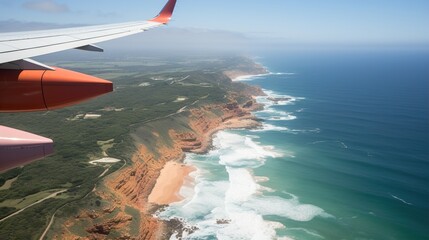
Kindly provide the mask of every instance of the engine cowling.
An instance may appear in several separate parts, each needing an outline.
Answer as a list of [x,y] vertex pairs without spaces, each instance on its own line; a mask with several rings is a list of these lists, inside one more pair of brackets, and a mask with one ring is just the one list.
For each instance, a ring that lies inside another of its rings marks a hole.
[[113,91],[113,84],[109,81],[81,73],[59,68],[55,68],[55,70],[0,70],[0,112],[17,112],[38,111],[51,110],[73,105],[109,92]]

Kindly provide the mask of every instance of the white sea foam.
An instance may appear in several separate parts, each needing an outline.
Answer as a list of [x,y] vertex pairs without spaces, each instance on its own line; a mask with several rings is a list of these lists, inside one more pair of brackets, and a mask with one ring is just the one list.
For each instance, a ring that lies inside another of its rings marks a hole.
[[297,119],[297,117],[288,112],[284,111],[281,111],[270,108],[266,108],[266,109],[259,111],[256,115],[263,118],[266,118],[271,121],[288,121]]
[[289,132],[294,134],[303,133],[319,133],[321,130],[318,128],[314,128],[316,129],[292,129],[287,132]]
[[281,72],[276,72],[278,73],[271,73],[274,75],[287,75],[292,76],[290,75],[295,75],[296,73]]
[[[266,119],[270,121],[289,121],[297,119],[297,117],[286,111],[283,111],[275,108],[275,106],[284,105],[293,105],[297,101],[301,100],[306,98],[299,97],[295,97],[288,95],[282,95],[270,90],[263,90],[268,96],[260,96],[256,98],[258,102],[264,105],[264,109],[256,113],[256,115]],[[264,123],[261,128],[252,130],[256,132],[275,131],[288,132],[293,134],[302,133],[313,132],[308,130],[291,130],[286,127],[282,126],[278,126],[266,123]],[[286,99],[288,100],[278,101],[270,100],[270,98]],[[303,111],[302,110],[296,111],[298,112]]]
[[291,115],[287,115],[289,116],[280,116],[282,117],[276,116],[271,117],[267,120],[276,121],[287,121],[294,120],[298,117]]
[[295,75],[295,73],[281,72],[271,72],[267,73],[261,74],[250,75],[246,75],[234,78],[232,81],[251,81],[257,79],[261,77],[268,76],[279,76],[283,75],[290,76]]
[[265,161],[267,157],[277,158],[283,155],[277,152],[276,152],[273,146],[262,146],[258,144],[249,136],[243,136],[227,132],[219,132],[216,136],[213,142],[214,146],[220,149],[221,153],[219,157],[220,160],[219,163],[226,166],[233,167],[258,167],[262,165]]
[[412,203],[406,201],[401,198],[399,198],[399,197],[392,194],[390,194],[392,198],[393,198],[400,201],[401,202],[408,205],[412,205]]
[[[189,226],[194,226],[199,229],[191,234],[184,233],[183,239],[206,239],[210,238],[223,239],[259,239],[263,240],[276,239],[293,239],[287,236],[278,236],[275,229],[286,228],[281,223],[264,220],[264,216],[271,215],[287,218],[297,221],[309,221],[317,216],[329,217],[321,208],[313,205],[300,203],[298,198],[292,194],[287,194],[287,199],[276,196],[264,196],[265,191],[275,191],[260,184],[270,180],[263,176],[254,177],[252,169],[262,165],[268,159],[283,156],[272,146],[265,146],[255,141],[256,138],[250,135],[243,136],[238,134],[223,131],[215,135],[214,142],[215,149],[210,151],[207,155],[201,156],[189,154],[184,161],[195,166],[199,169],[192,173],[195,180],[195,187],[191,194],[185,189],[185,200],[172,204],[163,211],[156,214],[161,218],[172,218],[176,217],[183,220]],[[225,220],[226,224],[220,224],[218,220]],[[219,172],[223,167],[223,173]],[[228,177],[220,177],[224,174]],[[170,239],[176,239],[175,235]]]
[[195,183],[195,179],[198,177],[203,175],[204,174],[202,170],[199,168],[195,168],[197,169],[189,174],[190,177],[189,178],[185,178],[184,182],[179,192],[179,195],[183,197],[183,199],[182,201],[184,202],[192,198],[195,194],[196,188]]
[[249,201],[245,202],[242,207],[245,207],[251,209],[255,208],[259,214],[264,215],[275,215],[280,216],[297,221],[303,221],[301,222],[309,221],[318,216],[327,217],[331,217],[331,215],[327,214],[324,210],[316,206],[308,204],[301,204],[297,198],[287,199],[275,196],[263,196],[259,198],[254,198]]
[[269,178],[264,176],[254,176],[255,181],[259,183],[266,182],[270,181],[269,180]]
[[263,123],[261,128],[255,129],[250,130],[254,132],[258,132],[275,131],[288,131],[289,129],[285,127],[277,126],[271,124],[265,123]]
[[230,185],[228,191],[226,192],[226,196],[225,200],[231,203],[235,203],[248,201],[250,197],[258,191],[259,186],[256,182],[253,177],[247,169],[243,168],[237,168],[225,167],[229,175],[229,181]]
[[348,149],[349,148],[344,142],[340,141],[333,141],[329,140],[327,141],[315,141],[311,143],[311,144],[315,145],[313,144],[329,143],[334,143],[341,147],[345,149]]
[[346,149],[349,147],[343,142],[339,141],[336,141],[340,144],[341,144],[342,147]]
[[[266,105],[266,106],[270,107],[274,105],[292,105],[296,102],[300,100],[304,100],[306,98],[302,97],[296,97],[288,95],[276,93],[275,91],[263,89],[264,93],[268,96],[260,96],[256,98],[258,101],[259,102]],[[288,100],[273,101],[272,99],[286,99]]]
[[282,111],[271,108],[265,108],[265,109],[258,112],[259,113],[264,113],[274,115],[284,116],[288,116],[291,114],[285,111]]
[[[263,122],[262,127],[255,129],[250,130],[250,131],[255,132],[268,132],[272,131],[279,132],[285,132],[293,134],[297,134],[304,133],[306,134],[311,133],[319,133],[320,131],[320,129],[319,128],[311,129],[289,129],[286,127],[273,125],[273,124],[264,123]],[[344,148],[348,146],[343,145],[345,146]]]
[[231,80],[234,81],[249,81],[254,80],[260,77],[271,75],[271,73],[264,73],[266,74],[262,74],[248,75],[240,76],[233,79]]
[[289,228],[288,231],[300,231],[312,236],[317,238],[324,239],[324,237],[314,232],[307,229],[301,228]]
[[278,240],[296,240],[290,237],[283,236],[281,237],[275,238]]

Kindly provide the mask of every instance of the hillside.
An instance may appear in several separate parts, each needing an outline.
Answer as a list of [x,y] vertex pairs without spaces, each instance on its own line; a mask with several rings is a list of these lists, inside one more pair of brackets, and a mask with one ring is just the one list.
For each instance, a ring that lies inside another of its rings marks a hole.
[[[218,128],[256,125],[250,113],[256,106],[251,96],[263,93],[257,88],[231,81],[226,72],[237,72],[251,74],[264,73],[264,69],[245,57],[201,59],[195,58],[190,60],[141,58],[123,60],[87,62],[56,62],[60,66],[113,80],[115,87],[115,92],[86,103],[60,110],[40,113],[0,114],[0,124],[32,132],[53,139],[55,143],[55,154],[45,159],[0,175],[0,235],[6,239],[37,239],[43,234],[49,238],[59,239],[80,237],[95,238],[129,238],[152,239],[161,236],[152,229],[168,234],[164,231],[168,223],[161,223],[151,218],[151,211],[160,206],[148,206],[146,200],[163,165],[169,161],[180,161],[186,151],[202,152],[209,146],[211,133]],[[230,119],[249,119],[244,125],[230,122]],[[102,163],[89,162],[105,158],[112,158],[118,160]],[[21,209],[26,209],[11,217],[5,218]],[[40,203],[28,206],[43,199]]]

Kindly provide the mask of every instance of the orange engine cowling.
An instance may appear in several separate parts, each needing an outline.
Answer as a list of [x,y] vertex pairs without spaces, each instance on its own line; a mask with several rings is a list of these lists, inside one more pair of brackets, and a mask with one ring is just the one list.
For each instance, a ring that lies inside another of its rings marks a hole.
[[111,82],[98,78],[69,70],[58,68],[54,70],[0,70],[0,112],[19,112],[49,110],[56,109],[71,105],[76,104],[103,94],[113,91],[113,85]]

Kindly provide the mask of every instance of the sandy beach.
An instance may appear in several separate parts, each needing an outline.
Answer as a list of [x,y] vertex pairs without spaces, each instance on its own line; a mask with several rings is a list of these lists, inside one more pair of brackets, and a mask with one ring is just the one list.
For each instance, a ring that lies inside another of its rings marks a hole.
[[192,172],[196,170],[194,167],[186,165],[181,163],[171,161],[166,163],[162,169],[154,187],[151,192],[148,198],[148,203],[154,203],[159,205],[163,205],[168,204],[182,200],[183,198],[179,193],[180,189],[187,179],[192,178],[188,175]]
[[[148,197],[148,203],[163,205],[169,204],[180,201],[184,198],[179,193],[183,185],[187,182],[192,182],[193,180],[189,174],[194,171],[196,171],[196,167],[173,161],[168,161],[162,169],[154,187]],[[206,152],[211,142],[213,134],[223,129],[240,128],[247,128],[259,126],[260,123],[250,118],[234,118],[224,122],[219,127],[211,129],[204,134],[201,148],[191,151],[197,153],[202,153]]]
[[[252,128],[262,125],[250,112],[262,107],[251,97],[265,94],[260,88],[248,86],[236,91],[229,92],[225,101],[220,103],[211,103],[196,107],[179,110],[179,114],[187,110],[186,119],[176,119],[184,123],[175,125],[162,134],[158,126],[169,126],[171,119],[160,119],[141,128],[132,134],[136,144],[137,150],[130,157],[130,163],[110,175],[105,181],[106,189],[96,188],[96,194],[110,204],[95,212],[82,211],[77,217],[66,222],[66,228],[71,228],[80,224],[83,219],[90,224],[86,231],[94,236],[105,236],[106,231],[115,231],[127,234],[127,226],[137,223],[130,212],[130,208],[137,210],[140,218],[136,221],[139,225],[138,233],[134,233],[141,240],[166,239],[177,231],[183,231],[184,225],[178,220],[165,221],[157,218],[154,214],[160,207],[181,201],[186,197],[180,195],[183,185],[193,189],[194,179],[189,175],[198,168],[183,163],[186,153],[204,153],[211,149],[213,134],[223,129]],[[267,72],[262,66],[252,66],[257,69],[244,67],[244,70],[231,71],[225,76],[231,78],[255,74],[263,74]],[[108,158],[105,153],[105,158],[93,161],[92,164],[102,164],[111,163],[119,160]],[[118,208],[121,214],[112,218],[109,213]],[[237,101],[241,97],[246,97],[245,101]],[[77,236],[69,232],[71,239]],[[179,96],[178,101],[185,100]],[[171,143],[167,144],[166,140],[170,139]]]
[[255,78],[256,77],[265,76],[271,74],[269,73],[262,73],[264,74],[260,74],[246,75],[239,75],[233,78],[230,79],[233,81],[244,81]]
[[[184,198],[179,194],[181,187],[185,184],[187,179],[192,178],[188,175],[197,169],[195,167],[171,160],[166,163],[162,169],[156,181],[156,183],[148,197],[148,203],[164,205],[179,201]],[[221,122],[215,124],[208,128],[203,130],[196,126],[199,124],[194,124],[194,129],[197,133],[200,141],[199,147],[186,150],[188,152],[203,154],[208,151],[212,143],[212,137],[216,132],[227,129],[248,128],[254,128],[260,126],[261,124],[250,112],[261,106],[254,104],[246,109],[238,107],[245,112],[244,116],[236,116],[241,114],[231,112],[230,118]],[[206,119],[209,121],[217,121],[215,120]],[[198,119],[197,121],[194,123],[198,123]]]
[[251,69],[247,68],[236,68],[238,69],[224,71],[223,73],[227,76],[233,81],[239,81],[248,79],[254,77],[266,75],[270,73],[267,68],[266,68],[262,65],[258,63],[254,62],[252,67]]

